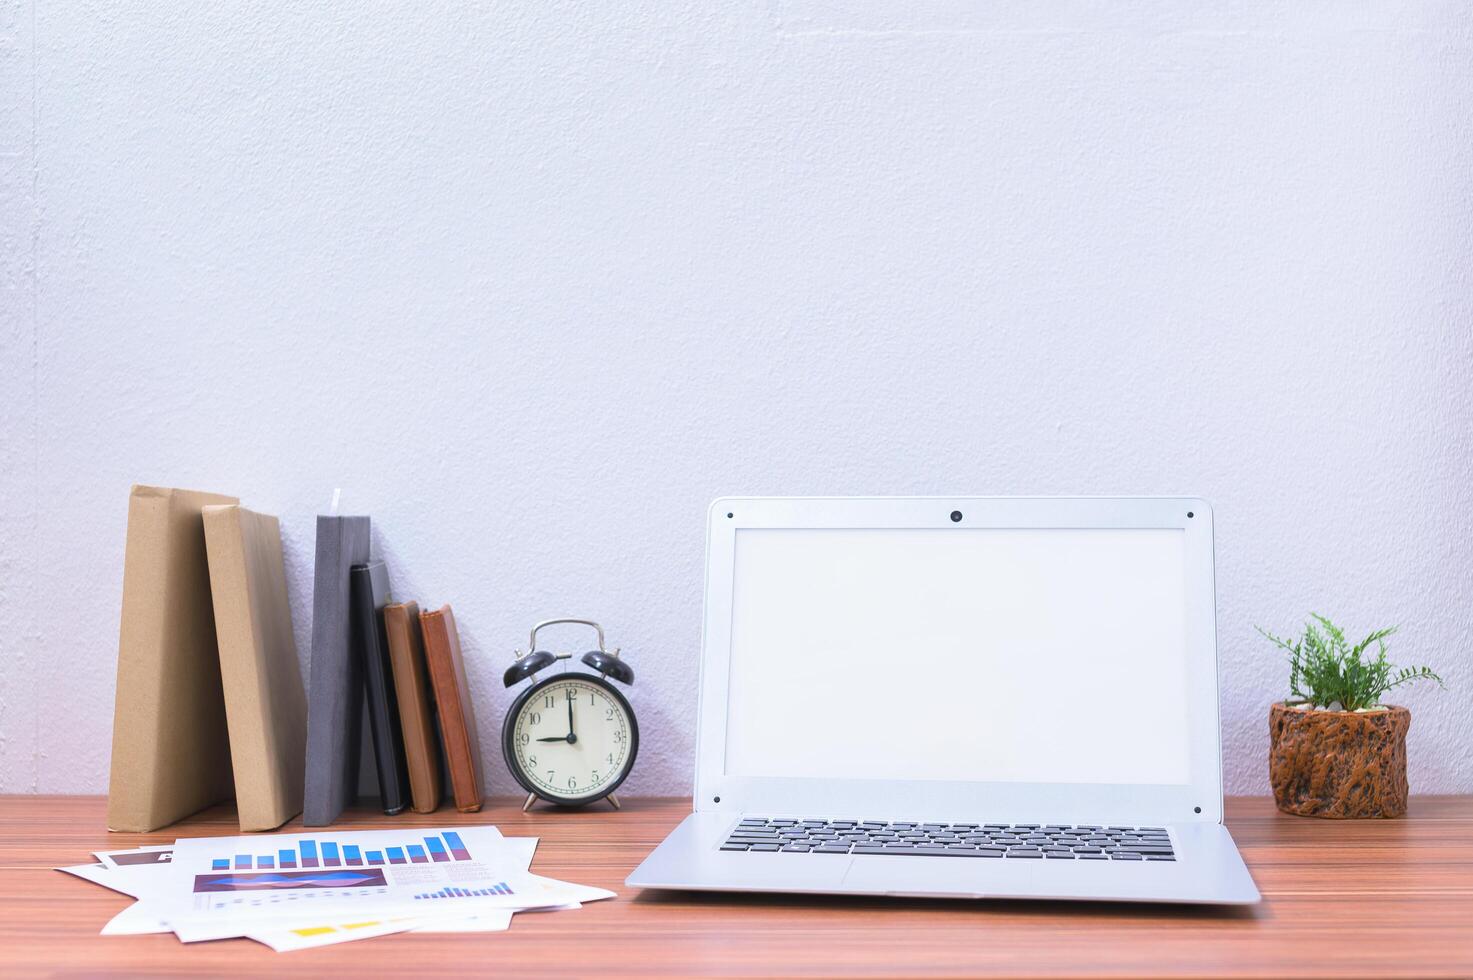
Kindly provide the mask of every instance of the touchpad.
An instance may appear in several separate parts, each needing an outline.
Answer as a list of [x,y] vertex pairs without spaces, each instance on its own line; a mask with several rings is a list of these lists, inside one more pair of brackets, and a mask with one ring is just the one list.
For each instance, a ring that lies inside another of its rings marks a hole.
[[920,896],[933,895],[955,897],[982,897],[1000,890],[1001,880],[1019,874],[1018,867],[1008,867],[1004,859],[898,856],[862,856],[854,858],[844,880],[844,889],[870,893]]

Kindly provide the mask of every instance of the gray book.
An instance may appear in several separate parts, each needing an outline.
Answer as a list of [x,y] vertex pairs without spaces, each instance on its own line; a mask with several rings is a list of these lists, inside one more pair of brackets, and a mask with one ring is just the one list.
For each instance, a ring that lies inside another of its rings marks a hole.
[[350,566],[368,562],[370,549],[370,519],[366,516],[317,516],[305,790],[303,820],[305,826],[329,826],[357,795],[365,679],[360,659],[354,656],[351,645]]

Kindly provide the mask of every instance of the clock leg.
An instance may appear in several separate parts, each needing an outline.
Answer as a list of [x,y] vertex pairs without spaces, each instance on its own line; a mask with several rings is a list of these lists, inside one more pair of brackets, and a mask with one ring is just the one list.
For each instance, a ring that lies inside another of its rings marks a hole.
[[529,811],[537,799],[537,795],[530,792],[522,808],[523,813]]
[[621,810],[621,805],[616,795],[611,793],[607,798],[615,810]]

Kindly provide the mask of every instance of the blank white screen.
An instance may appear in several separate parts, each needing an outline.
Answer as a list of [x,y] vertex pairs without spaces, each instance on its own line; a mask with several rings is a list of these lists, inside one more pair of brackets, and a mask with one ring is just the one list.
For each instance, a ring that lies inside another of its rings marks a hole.
[[1171,529],[944,529],[744,529],[736,531],[726,754],[726,773],[741,776],[1141,784],[1188,783],[1185,657],[1185,533]]

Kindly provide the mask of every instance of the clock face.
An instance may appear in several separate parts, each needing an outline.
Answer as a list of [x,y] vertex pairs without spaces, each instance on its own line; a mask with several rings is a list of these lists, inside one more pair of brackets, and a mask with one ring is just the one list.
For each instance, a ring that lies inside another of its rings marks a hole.
[[639,736],[633,714],[626,700],[603,679],[571,673],[550,678],[533,687],[516,705],[507,722],[504,745],[510,769],[525,789],[553,802],[578,803],[599,799],[616,789],[633,764]]

